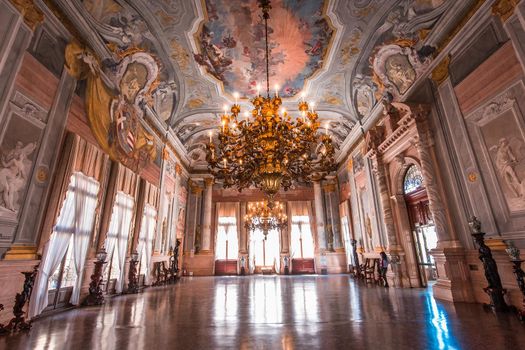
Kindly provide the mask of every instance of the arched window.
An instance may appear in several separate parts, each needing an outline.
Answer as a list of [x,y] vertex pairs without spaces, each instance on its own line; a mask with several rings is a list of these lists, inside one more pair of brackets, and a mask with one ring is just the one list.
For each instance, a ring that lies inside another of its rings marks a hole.
[[419,189],[423,187],[423,177],[419,169],[416,165],[411,165],[408,169],[405,174],[403,188],[404,186],[404,193],[407,194],[414,192]]

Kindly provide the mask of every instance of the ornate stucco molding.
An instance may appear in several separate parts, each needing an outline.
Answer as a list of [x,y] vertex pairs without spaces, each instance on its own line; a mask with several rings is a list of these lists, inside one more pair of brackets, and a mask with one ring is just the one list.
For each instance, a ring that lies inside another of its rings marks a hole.
[[23,17],[24,21],[33,32],[37,25],[44,21],[44,15],[42,11],[36,6],[33,0],[9,0],[14,6],[20,12]]
[[514,12],[515,7],[517,6],[520,1],[521,0],[497,0],[492,6],[492,13],[497,16],[503,21],[501,22],[506,22]]

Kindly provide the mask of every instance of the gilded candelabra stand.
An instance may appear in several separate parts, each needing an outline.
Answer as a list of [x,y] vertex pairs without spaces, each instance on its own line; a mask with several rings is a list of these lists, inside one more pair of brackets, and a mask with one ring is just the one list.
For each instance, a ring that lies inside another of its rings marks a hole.
[[[8,334],[21,331],[26,331],[30,330],[31,326],[31,321],[26,321],[24,308],[25,304],[29,302],[36,277],[38,270],[38,265],[36,265],[32,271],[28,272],[21,272],[25,277],[23,286],[23,290],[21,293],[17,293],[15,297],[15,303],[13,307],[13,313],[14,317],[12,318],[7,326],[0,324],[0,334]],[[0,311],[4,308],[2,304],[0,304]]]
[[84,301],[84,305],[89,306],[100,305],[104,304],[104,299],[103,292],[101,287],[103,280],[103,267],[106,262],[107,254],[104,248],[101,248],[96,256],[97,260],[93,263],[95,264],[94,271],[90,278],[91,280],[89,287],[89,293]]
[[361,276],[361,272],[359,263],[359,259],[357,249],[357,240],[353,239],[351,239],[352,252],[354,260],[354,275],[356,278],[360,278]]
[[510,260],[513,265],[513,271],[516,277],[517,283],[520,290],[522,294],[522,305],[521,309],[517,309],[517,316],[522,322],[525,321],[525,283],[524,279],[525,277],[525,273],[521,267],[523,261],[520,257],[520,251],[517,247],[516,248],[511,240],[507,242],[508,247],[506,250],[510,258]]
[[132,253],[131,253],[129,265],[128,280],[128,287],[126,293],[129,294],[135,294],[139,292],[138,278],[138,274],[137,267],[139,261],[137,252],[136,250]]
[[481,223],[474,215],[469,222],[469,226],[471,227],[472,235],[479,247],[479,258],[483,263],[486,278],[488,283],[487,287],[482,290],[490,296],[490,302],[489,306],[495,311],[502,312],[508,311],[509,308],[504,299],[504,295],[506,294],[506,290],[502,286],[501,280],[498,272],[497,265],[492,255],[491,250],[485,243],[484,237],[485,233],[481,231]]

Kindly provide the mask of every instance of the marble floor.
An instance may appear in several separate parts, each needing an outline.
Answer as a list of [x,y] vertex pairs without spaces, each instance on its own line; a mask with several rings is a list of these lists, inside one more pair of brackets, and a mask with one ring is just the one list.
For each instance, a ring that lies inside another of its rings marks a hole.
[[525,326],[511,315],[497,315],[484,311],[481,305],[473,304],[455,305],[433,299],[428,289],[387,289],[362,285],[345,275],[327,276],[296,276],[216,277],[187,278],[173,286],[150,288],[141,294],[115,297],[102,307],[87,307],[56,314],[36,321],[30,333],[0,338],[0,349],[234,349],[481,349],[525,349]]

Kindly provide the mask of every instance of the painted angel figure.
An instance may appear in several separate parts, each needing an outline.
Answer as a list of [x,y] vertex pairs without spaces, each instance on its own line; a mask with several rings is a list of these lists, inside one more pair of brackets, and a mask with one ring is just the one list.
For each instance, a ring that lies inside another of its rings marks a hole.
[[36,146],[34,143],[30,143],[25,146],[19,141],[14,148],[0,158],[0,191],[2,194],[3,206],[9,210],[14,212],[18,210],[15,206],[18,199],[18,193],[23,187],[26,184],[31,166],[31,161],[27,157],[35,150]]
[[515,197],[521,198],[525,197],[525,179],[520,177],[525,174],[518,174],[516,168],[522,161],[525,156],[525,145],[518,139],[514,137],[510,139],[510,140],[504,137],[499,140],[498,144],[491,147],[490,151],[495,152],[496,167],[503,178],[507,186]]

